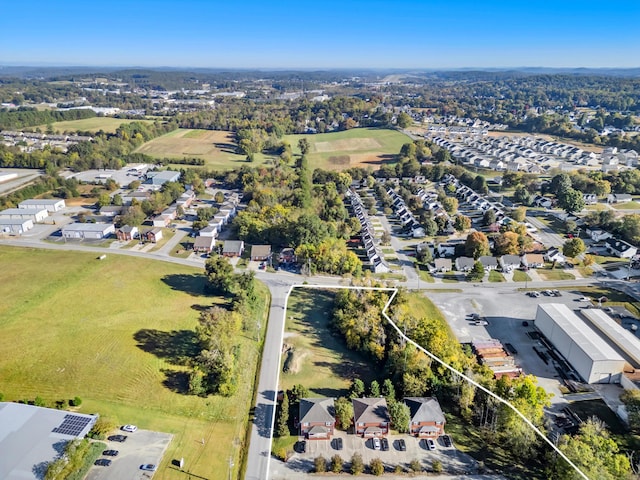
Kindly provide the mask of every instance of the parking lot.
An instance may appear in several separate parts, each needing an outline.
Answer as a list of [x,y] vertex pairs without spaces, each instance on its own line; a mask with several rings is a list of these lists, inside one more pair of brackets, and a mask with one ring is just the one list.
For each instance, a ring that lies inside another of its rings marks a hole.
[[[333,441],[325,440],[306,440],[306,453],[297,452],[287,463],[274,462],[271,478],[299,478],[301,474],[311,471],[313,467],[313,461],[316,457],[321,456],[328,460],[336,454],[340,455],[347,465],[354,453],[361,454],[365,465],[375,458],[379,458],[384,462],[386,471],[392,471],[398,465],[407,468],[412,460],[419,460],[426,471],[430,470],[433,462],[438,459],[442,464],[444,471],[448,473],[461,473],[475,471],[477,466],[475,460],[457,450],[454,445],[446,447],[442,437],[435,441],[435,449],[430,451],[425,440],[413,437],[406,434],[398,435],[387,435],[389,450],[385,451],[374,449],[373,439],[365,439],[360,436],[336,431]],[[342,450],[337,450],[335,438],[342,438],[343,446]],[[404,440],[406,451],[401,451],[400,440]]]
[[[536,298],[519,291],[512,287],[494,287],[479,287],[470,291],[451,293],[433,293],[428,296],[441,310],[460,342],[467,343],[475,340],[494,338],[500,340],[504,346],[508,342],[516,353],[510,351],[525,374],[532,374],[537,377],[541,386],[554,395],[552,402],[562,401],[559,376],[551,362],[545,364],[532,347],[538,347],[538,341],[531,338],[528,333],[534,331],[533,323],[539,303],[563,303],[573,310],[578,310],[588,304],[579,301],[581,295],[568,290],[561,290],[561,296],[557,297],[542,294]],[[473,319],[468,316],[477,312],[488,325],[475,325]],[[523,326],[523,321],[528,322],[528,326]]]
[[148,464],[160,465],[163,456],[173,436],[169,434],[144,430],[138,430],[134,433],[120,432],[116,433],[128,436],[125,442],[120,442],[105,440],[108,449],[116,450],[120,453],[116,456],[101,456],[100,459],[112,459],[111,466],[93,466],[88,473],[87,480],[119,480],[123,479],[134,480],[145,480],[153,477],[154,473],[141,470],[141,465]]

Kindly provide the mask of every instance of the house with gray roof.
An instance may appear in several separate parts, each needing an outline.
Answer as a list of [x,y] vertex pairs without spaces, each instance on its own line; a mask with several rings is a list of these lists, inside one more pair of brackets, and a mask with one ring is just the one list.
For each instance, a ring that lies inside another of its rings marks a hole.
[[390,420],[386,399],[383,397],[378,398],[356,398],[352,399],[354,414],[354,425],[356,434],[366,437],[379,437],[387,434],[389,430]]
[[444,433],[444,428],[446,421],[443,413],[437,399],[433,397],[407,397],[402,400],[408,407],[410,412],[409,429],[409,433],[418,437],[423,437],[436,438]]
[[333,435],[335,426],[335,410],[333,398],[301,398],[299,405],[299,421],[300,435],[310,439],[325,439],[329,438]]

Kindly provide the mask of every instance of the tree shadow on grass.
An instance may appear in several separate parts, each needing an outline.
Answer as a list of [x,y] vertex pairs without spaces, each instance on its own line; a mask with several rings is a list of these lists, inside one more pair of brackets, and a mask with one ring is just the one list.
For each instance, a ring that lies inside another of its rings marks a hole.
[[189,361],[200,353],[200,344],[195,332],[190,330],[176,330],[167,332],[153,329],[143,329],[138,331],[134,335],[134,339],[138,342],[137,347],[146,352],[151,353],[160,358],[163,358],[176,365],[186,365]]
[[176,393],[183,394],[189,393],[189,377],[188,372],[169,369],[165,369],[161,371],[165,376],[165,380],[163,381],[163,385],[170,390]]
[[181,291],[193,296],[204,296],[205,294],[206,279],[205,275],[199,274],[194,274],[190,275],[186,274],[172,274],[170,275],[166,275],[162,277],[162,281],[174,290]]

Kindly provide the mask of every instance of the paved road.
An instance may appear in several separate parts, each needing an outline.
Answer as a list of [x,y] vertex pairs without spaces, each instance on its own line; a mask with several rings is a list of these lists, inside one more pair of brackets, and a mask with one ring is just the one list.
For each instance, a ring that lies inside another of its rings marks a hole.
[[[268,479],[271,444],[271,434],[274,422],[276,395],[278,388],[280,357],[286,310],[287,295],[291,286],[305,282],[311,285],[344,285],[350,283],[341,278],[316,276],[309,278],[286,272],[273,273],[258,271],[255,277],[267,284],[272,296],[267,330],[264,344],[255,410],[248,453],[246,478],[252,480]],[[43,242],[33,238],[9,238],[1,240],[0,244],[31,248],[41,248],[55,250],[73,250],[103,254],[123,255],[144,258],[195,267],[203,268],[205,259],[200,257],[187,259],[171,257],[165,252],[148,253],[128,250],[113,250],[77,243],[56,244]],[[402,285],[409,289],[436,290],[441,289],[480,290],[478,284],[467,283],[451,284],[420,284],[416,276],[412,275]],[[570,281],[528,282],[530,288],[550,288],[587,285],[597,283],[596,279],[587,278]],[[640,285],[617,281],[608,281],[609,285],[622,289],[636,298],[640,298]],[[523,284],[492,284],[491,287],[505,293],[516,291]]]

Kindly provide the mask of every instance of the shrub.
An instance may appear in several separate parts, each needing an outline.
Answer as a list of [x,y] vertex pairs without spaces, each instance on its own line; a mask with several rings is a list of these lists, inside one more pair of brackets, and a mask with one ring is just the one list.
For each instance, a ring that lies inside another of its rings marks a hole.
[[394,469],[394,473],[396,474],[400,474],[404,473],[404,470],[402,466],[400,465],[396,465]]
[[358,475],[364,472],[364,465],[363,460],[361,454],[357,453],[356,453],[352,456],[351,461],[351,465],[350,470],[351,474],[356,475]]
[[432,464],[432,471],[435,473],[440,473],[443,471],[443,467],[442,462],[438,460],[434,460]]
[[369,467],[372,474],[376,476],[381,476],[384,472],[384,465],[380,458],[376,458],[371,460]]
[[42,397],[38,396],[36,396],[34,400],[33,405],[41,407],[45,407],[46,405],[46,403]]
[[422,472],[423,470],[422,466],[419,460],[417,459],[415,459],[410,462],[410,469],[414,472]]
[[82,399],[78,396],[77,396],[70,400],[69,401],[69,405],[75,407],[77,407],[81,405],[82,403]]
[[336,454],[331,458],[330,467],[331,472],[336,473],[341,473],[342,471],[344,462],[341,456],[337,454]]
[[117,424],[113,421],[105,417],[99,417],[91,430],[87,436],[94,439],[101,440],[107,437],[105,436],[117,427]]
[[322,473],[326,472],[327,468],[327,463],[326,459],[322,456],[319,456],[314,459],[314,471],[317,473]]

